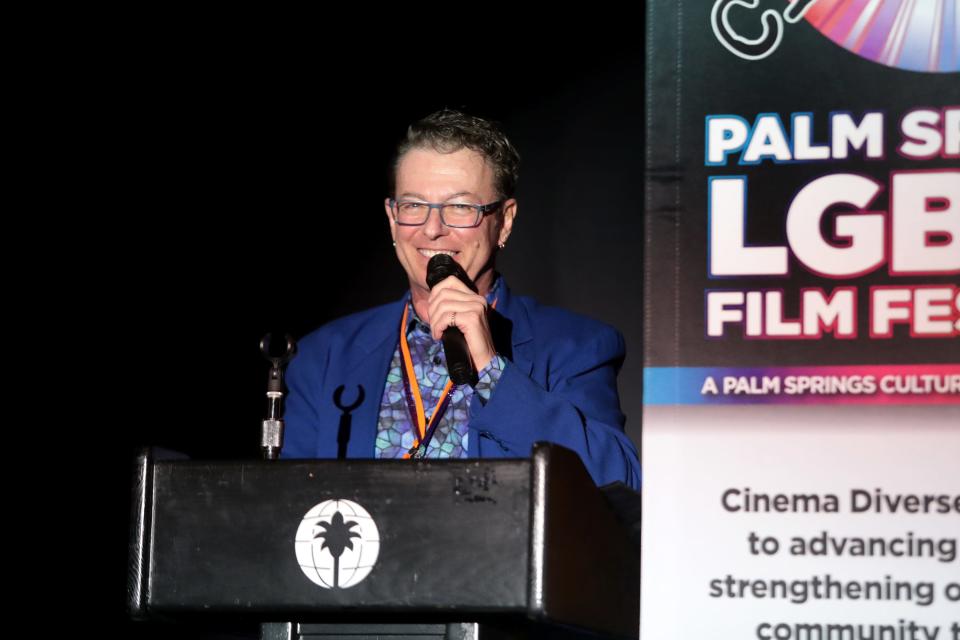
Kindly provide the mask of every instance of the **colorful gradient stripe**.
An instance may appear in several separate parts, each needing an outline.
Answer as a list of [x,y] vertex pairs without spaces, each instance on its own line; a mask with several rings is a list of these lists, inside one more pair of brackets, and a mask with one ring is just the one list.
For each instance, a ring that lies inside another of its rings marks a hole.
[[960,0],[814,0],[804,17],[815,28],[838,45],[862,57],[887,66],[914,71],[933,72],[960,72]]
[[[646,367],[644,374],[644,405],[751,404],[960,404],[960,364],[919,364],[915,365],[863,365],[741,368],[709,367]],[[787,377],[814,376],[842,378],[873,376],[877,388],[874,393],[817,393],[789,394],[785,392]],[[881,388],[883,380],[893,381],[899,380],[906,384],[913,380],[923,385],[923,376],[935,376],[953,386],[945,393],[931,392],[888,393]],[[763,394],[723,393],[723,382],[726,377],[762,386],[764,377],[770,379],[777,377],[780,381],[780,392]],[[707,377],[712,377],[719,388],[718,395],[700,394]]]

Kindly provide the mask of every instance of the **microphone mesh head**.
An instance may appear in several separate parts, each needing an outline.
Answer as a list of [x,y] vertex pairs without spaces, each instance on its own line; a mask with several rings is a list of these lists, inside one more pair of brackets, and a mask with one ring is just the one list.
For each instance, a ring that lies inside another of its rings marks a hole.
[[432,289],[437,284],[441,281],[452,275],[459,277],[459,272],[463,270],[454,260],[452,257],[446,254],[436,254],[428,260],[426,280],[428,287]]

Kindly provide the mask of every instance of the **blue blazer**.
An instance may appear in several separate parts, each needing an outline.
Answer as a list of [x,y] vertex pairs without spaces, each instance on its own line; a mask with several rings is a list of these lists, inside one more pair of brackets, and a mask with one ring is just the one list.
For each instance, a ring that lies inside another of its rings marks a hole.
[[[491,312],[491,328],[497,350],[508,362],[489,401],[484,405],[474,393],[469,412],[468,457],[488,458],[527,458],[535,441],[549,441],[577,451],[598,486],[619,480],[634,488],[640,487],[640,468],[636,448],[624,433],[624,418],[619,405],[616,376],[625,355],[623,337],[610,326],[561,309],[539,305],[531,298],[511,295],[505,284],[501,284],[497,310]],[[362,401],[351,412],[351,435],[347,448],[348,458],[370,458],[374,455],[379,413],[390,362],[398,344],[401,318],[408,296],[401,300],[335,320],[304,337],[298,344],[298,352],[287,368],[286,380],[289,391],[284,415],[286,428],[282,458],[337,458],[337,431],[343,411],[334,404],[335,391],[342,385],[341,406],[350,406],[362,395]]]

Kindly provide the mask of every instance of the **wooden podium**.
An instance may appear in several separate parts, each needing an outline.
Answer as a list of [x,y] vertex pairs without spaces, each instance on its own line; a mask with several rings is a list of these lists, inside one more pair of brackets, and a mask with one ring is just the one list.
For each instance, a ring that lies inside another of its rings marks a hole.
[[337,461],[307,460],[220,462],[153,460],[147,451],[136,460],[128,593],[130,614],[137,619],[224,616],[260,621],[262,638],[440,638],[474,640],[494,638],[637,637],[639,626],[639,548],[605,496],[597,489],[576,454],[556,445],[537,443],[530,459],[506,460]]

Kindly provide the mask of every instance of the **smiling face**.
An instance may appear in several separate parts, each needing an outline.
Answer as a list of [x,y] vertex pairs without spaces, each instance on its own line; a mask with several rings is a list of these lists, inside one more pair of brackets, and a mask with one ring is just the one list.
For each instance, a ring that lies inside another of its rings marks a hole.
[[[493,284],[493,265],[498,243],[505,242],[510,233],[517,208],[516,200],[508,198],[498,212],[484,215],[478,227],[470,228],[450,228],[441,223],[438,210],[432,210],[426,222],[419,226],[397,226],[388,199],[385,206],[398,258],[408,276],[415,303],[429,295],[429,289],[426,284],[426,269],[429,258],[439,252],[448,253],[461,265],[477,286],[481,294],[485,294]],[[498,200],[494,170],[482,155],[468,148],[449,153],[442,153],[429,148],[415,148],[402,155],[396,169],[396,199],[401,200],[414,200],[433,203],[489,204]]]

